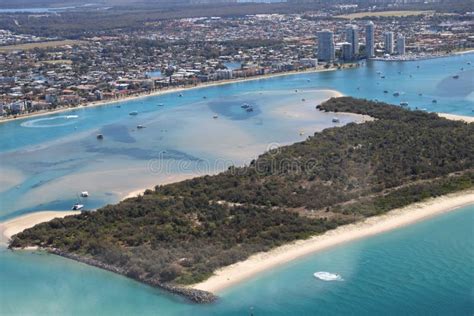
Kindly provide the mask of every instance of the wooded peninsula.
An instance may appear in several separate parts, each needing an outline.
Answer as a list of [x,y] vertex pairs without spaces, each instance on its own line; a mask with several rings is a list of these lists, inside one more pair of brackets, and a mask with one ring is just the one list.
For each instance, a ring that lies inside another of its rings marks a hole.
[[444,119],[433,113],[414,111],[383,103],[345,97],[331,99],[316,107],[323,112],[346,112],[368,115],[376,119],[360,124],[352,123],[344,126],[325,129],[301,142],[266,152],[245,167],[232,167],[218,175],[200,177],[147,190],[144,195],[101,208],[94,212],[87,212],[40,224],[12,237],[10,248],[37,246],[50,252],[125,275],[136,280],[183,295],[196,302],[209,302],[217,298],[212,294],[185,286],[205,280],[217,269],[245,259],[258,252],[266,251],[289,242],[321,234],[342,225],[354,222],[433,197],[472,188],[474,184],[474,124]]

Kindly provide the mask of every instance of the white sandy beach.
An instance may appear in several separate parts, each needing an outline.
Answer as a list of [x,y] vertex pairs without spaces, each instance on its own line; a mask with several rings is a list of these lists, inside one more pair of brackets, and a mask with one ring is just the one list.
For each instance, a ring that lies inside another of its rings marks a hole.
[[[164,178],[160,181],[159,185],[164,185],[179,182],[197,177],[202,175],[200,174],[175,174],[169,175]],[[144,194],[144,192],[148,189],[152,189],[153,191],[154,186],[150,186],[150,187],[134,190],[125,195],[122,199],[123,200],[130,198],[133,198]]]
[[62,218],[66,216],[80,214],[80,211],[42,211],[28,214],[11,219],[4,222],[0,222],[0,244],[6,244],[11,237],[16,234],[26,229],[34,226],[40,223],[44,222],[49,221],[55,218]]
[[[423,219],[450,211],[457,208],[474,203],[474,190],[453,194],[394,210],[382,216],[370,218],[362,222],[340,227],[323,235],[286,245],[265,253],[259,253],[242,262],[237,263],[217,271],[214,276],[203,282],[192,286],[196,288],[213,292],[217,292],[269,269],[283,264],[303,256],[346,242],[380,233],[416,222]],[[42,222],[48,221],[57,217],[63,217],[80,213],[76,211],[42,211],[22,216],[0,223],[0,244],[6,244],[13,235]],[[156,183],[165,184],[181,181],[201,174],[187,174],[173,174],[151,184],[145,183],[137,184],[137,187],[143,186],[145,189],[134,189],[131,193],[119,192],[120,197],[129,198],[143,193],[146,188],[152,188]],[[295,108],[294,105],[275,112],[275,114],[289,116],[295,119],[307,116],[310,110],[312,114],[318,113],[314,109],[314,104],[307,103]],[[448,119],[474,122],[474,117],[439,113],[439,115]],[[8,179],[12,183],[6,183],[5,186],[11,186],[19,181],[20,175]],[[359,116],[350,113],[346,115],[356,116],[361,121],[370,120],[370,117]],[[327,90],[327,97],[339,95],[337,91]],[[68,182],[59,184],[69,186]],[[337,113],[342,117],[346,113]],[[335,113],[327,113],[331,117]]]
[[438,116],[443,117],[450,120],[454,120],[463,121],[469,123],[474,123],[474,116],[469,116],[459,115],[444,113],[438,113],[437,112]]
[[282,246],[267,252],[255,254],[244,261],[228,266],[216,271],[214,275],[205,281],[191,286],[195,288],[216,293],[267,270],[312,253],[347,242],[381,233],[414,223],[421,220],[457,209],[474,203],[474,190],[469,190],[431,199],[424,202],[413,204],[403,208],[393,210],[386,214],[380,216],[369,218],[361,222],[343,226],[319,236]]

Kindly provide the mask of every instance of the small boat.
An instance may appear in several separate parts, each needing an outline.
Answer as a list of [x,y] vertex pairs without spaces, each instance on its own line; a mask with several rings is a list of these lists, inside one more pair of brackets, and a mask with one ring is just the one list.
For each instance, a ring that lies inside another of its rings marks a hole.
[[455,79],[459,79],[459,75],[456,75],[451,78]]
[[304,131],[300,131],[299,134],[300,136],[304,135]]
[[89,195],[88,191],[84,191],[82,192],[81,192],[80,196],[83,197],[88,197]]
[[404,107],[408,106],[408,102],[400,102],[400,106]]
[[343,281],[343,278],[338,274],[331,273],[324,271],[318,271],[320,272],[316,272],[312,275],[316,278],[323,281]]
[[99,134],[95,137],[99,140],[102,140],[104,138],[103,134]]
[[162,103],[158,103],[157,106],[161,106],[160,107],[165,105]]
[[386,90],[384,90],[383,93],[387,94],[389,92]]
[[434,99],[433,98],[432,103],[437,103],[437,101],[438,100]]
[[395,92],[394,94],[393,92],[393,96],[397,97],[401,95],[400,94],[399,92]]
[[82,204],[74,204],[72,208],[72,210],[80,210],[84,208],[84,205]]
[[141,125],[137,125],[137,129],[142,129],[146,126]]
[[216,119],[218,118],[218,115],[214,115],[213,118]]
[[138,112],[137,111],[133,111],[129,113],[129,115],[134,116],[138,115]]
[[340,123],[340,121],[337,117],[333,117],[332,120],[333,123]]

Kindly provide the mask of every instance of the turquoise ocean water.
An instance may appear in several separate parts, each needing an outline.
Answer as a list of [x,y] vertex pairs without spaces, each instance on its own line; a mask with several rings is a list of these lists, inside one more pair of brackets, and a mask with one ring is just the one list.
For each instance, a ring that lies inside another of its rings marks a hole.
[[[313,111],[315,105],[328,96],[327,89],[336,90],[346,95],[382,100],[391,103],[408,102],[410,107],[432,111],[474,116],[474,54],[416,62],[394,63],[372,62],[363,67],[351,70],[294,75],[187,91],[180,98],[177,93],[140,99],[102,107],[76,109],[63,113],[14,121],[0,125],[0,175],[0,220],[39,210],[65,210],[78,200],[77,193],[85,189],[91,191],[91,198],[84,202],[89,209],[118,201],[126,192],[165,181],[170,177],[198,171],[213,172],[221,170],[231,163],[243,164],[272,144],[285,144],[305,139],[306,135],[326,127],[333,126],[330,115]],[[382,312],[426,314],[445,314],[468,315],[473,313],[473,207],[397,231],[330,250],[271,271],[259,278],[242,284],[225,292],[220,302],[211,306],[195,306],[156,290],[115,275],[53,256],[23,252],[14,254],[0,247],[0,314],[100,314],[186,314],[263,315],[286,314],[378,314]],[[320,270],[342,274],[344,282],[319,282],[312,277],[312,273]],[[239,106],[246,101],[256,109],[251,113],[244,112]],[[104,142],[98,142],[95,137],[99,132],[105,135]],[[352,117],[341,117],[342,124],[351,121]],[[137,124],[143,124],[147,128],[136,130]],[[132,111],[139,111],[137,116],[127,115]],[[460,79],[452,78],[457,73]]]
[[[43,315],[65,314],[84,315],[248,315],[252,312],[256,315],[444,315],[472,315],[474,311],[474,294],[473,290],[474,270],[474,207],[470,206],[420,223],[370,238],[357,241],[312,255],[273,270],[224,292],[219,302],[208,306],[194,305],[177,298],[122,277],[61,258],[43,254],[2,251],[0,263],[0,314]],[[341,274],[343,281],[325,282],[312,277],[315,271],[325,271]]]

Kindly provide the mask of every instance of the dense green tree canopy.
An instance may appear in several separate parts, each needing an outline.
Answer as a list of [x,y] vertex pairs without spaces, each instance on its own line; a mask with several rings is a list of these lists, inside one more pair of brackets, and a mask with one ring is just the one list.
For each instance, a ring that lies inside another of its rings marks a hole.
[[451,121],[426,112],[408,110],[385,104],[345,97],[329,100],[318,107],[323,111],[359,113],[372,116],[375,120],[364,123],[326,129],[304,141],[263,154],[248,166],[232,168],[218,175],[201,177],[148,190],[145,195],[101,208],[95,212],[88,212],[40,224],[13,237],[10,247],[40,246],[49,249],[56,249],[116,267],[124,274],[145,282],[157,279],[161,282],[192,283],[206,279],[218,268],[246,258],[253,253],[264,251],[291,241],[322,233],[343,224],[349,223],[427,198],[473,187],[474,178],[474,124]]

